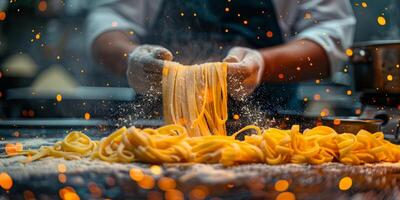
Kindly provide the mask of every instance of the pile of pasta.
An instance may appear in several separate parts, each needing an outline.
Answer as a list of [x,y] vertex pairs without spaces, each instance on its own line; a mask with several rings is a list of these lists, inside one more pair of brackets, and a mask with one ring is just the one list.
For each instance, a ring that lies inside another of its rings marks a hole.
[[[93,141],[82,132],[72,132],[67,135],[64,140],[58,142],[53,146],[42,147],[37,151],[26,150],[19,153],[28,155],[27,162],[49,156],[54,157],[62,157],[66,159],[74,159],[87,158],[98,159],[110,162],[119,162],[123,163],[140,162],[156,164],[169,163],[220,163],[226,166],[253,163],[266,163],[272,165],[291,163],[299,163],[320,164],[330,162],[341,162],[347,164],[359,164],[379,162],[398,162],[400,158],[400,147],[385,140],[381,132],[372,133],[362,130],[355,135],[348,133],[338,134],[331,127],[320,126],[300,132],[297,124],[289,130],[283,130],[272,128],[262,130],[256,126],[248,126],[230,136],[215,135],[196,137],[189,137],[187,129],[179,125],[167,125],[156,129],[141,129],[134,127],[127,128],[123,127],[117,130],[110,135],[98,141]],[[235,138],[251,128],[254,134],[246,135],[242,141]]]
[[[141,129],[134,127],[122,127],[99,141],[92,141],[85,133],[75,131],[68,134],[64,140],[58,142],[53,146],[44,146],[37,150],[30,150],[20,151],[19,154],[28,155],[28,162],[49,156],[70,159],[79,159],[84,157],[112,162],[142,162],[158,164],[165,163],[220,163],[227,166],[246,163],[265,163],[273,165],[288,163],[302,163],[319,164],[336,161],[348,164],[358,164],[378,162],[398,162],[400,158],[400,147],[385,140],[382,132],[372,133],[361,130],[356,135],[348,133],[338,134],[331,128],[324,126],[320,126],[300,132],[300,128],[297,124],[289,130],[282,130],[271,128],[264,130],[254,125],[250,125],[229,136],[227,135],[225,125],[227,118],[227,64],[218,62],[189,66],[167,61],[164,65],[162,82],[164,118],[167,125],[156,129],[147,128]],[[236,136],[250,130],[256,133],[244,136],[244,140],[237,140]]]

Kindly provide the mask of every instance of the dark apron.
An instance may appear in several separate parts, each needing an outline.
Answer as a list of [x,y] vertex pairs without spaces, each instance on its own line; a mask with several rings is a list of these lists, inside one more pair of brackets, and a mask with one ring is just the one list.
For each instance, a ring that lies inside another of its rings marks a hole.
[[[157,18],[144,39],[144,43],[161,45],[170,50],[174,55],[174,60],[186,64],[200,63],[212,61],[221,61],[232,46],[242,46],[256,49],[278,45],[283,43],[281,32],[271,0],[232,0],[229,2],[226,0],[164,0],[164,1]],[[294,87],[286,85],[280,85],[262,84],[246,102],[238,102],[229,100],[231,114],[236,113],[244,115],[254,115],[254,112],[261,111],[270,115],[275,113],[280,110],[288,108],[288,103],[294,94]],[[272,38],[265,35],[268,31],[272,32]],[[230,8],[227,13],[224,8]]]

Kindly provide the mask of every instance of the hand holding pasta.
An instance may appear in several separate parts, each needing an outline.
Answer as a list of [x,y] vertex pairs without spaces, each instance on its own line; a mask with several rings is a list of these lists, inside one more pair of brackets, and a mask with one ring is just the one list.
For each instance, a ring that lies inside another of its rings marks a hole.
[[251,94],[261,82],[264,71],[265,66],[264,61],[261,54],[257,50],[241,47],[234,47],[229,51],[227,56],[223,61],[228,63],[228,89],[230,96],[236,99],[241,99]]
[[135,48],[129,56],[128,61],[127,78],[130,86],[138,92],[143,94],[150,92],[160,92],[161,84],[161,77],[162,69],[164,64],[164,60],[172,60],[173,56],[170,51],[160,46],[152,45],[142,45]]

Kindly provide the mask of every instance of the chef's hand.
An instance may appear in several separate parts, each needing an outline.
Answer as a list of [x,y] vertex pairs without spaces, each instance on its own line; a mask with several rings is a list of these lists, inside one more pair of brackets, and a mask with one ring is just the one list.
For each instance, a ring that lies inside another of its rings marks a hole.
[[227,57],[223,61],[228,63],[228,92],[232,98],[237,100],[241,100],[252,93],[261,82],[264,71],[264,61],[262,55],[256,50],[243,47],[233,47],[228,53]]
[[164,60],[172,61],[173,57],[172,53],[167,49],[160,46],[152,45],[140,45],[135,48],[130,54],[128,60],[127,78],[130,86],[135,89],[135,91],[142,94],[151,93],[161,93],[161,85],[163,64]]

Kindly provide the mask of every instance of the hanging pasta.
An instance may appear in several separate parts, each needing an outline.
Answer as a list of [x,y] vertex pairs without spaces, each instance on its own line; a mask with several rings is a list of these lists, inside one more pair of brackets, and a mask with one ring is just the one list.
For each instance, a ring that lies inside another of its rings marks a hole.
[[163,71],[162,89],[163,99],[163,107],[165,122],[168,124],[178,124],[186,127],[190,136],[219,135],[226,135],[225,123],[227,119],[227,64],[218,62],[212,63],[207,63],[199,65],[186,66],[175,62],[165,61]]

